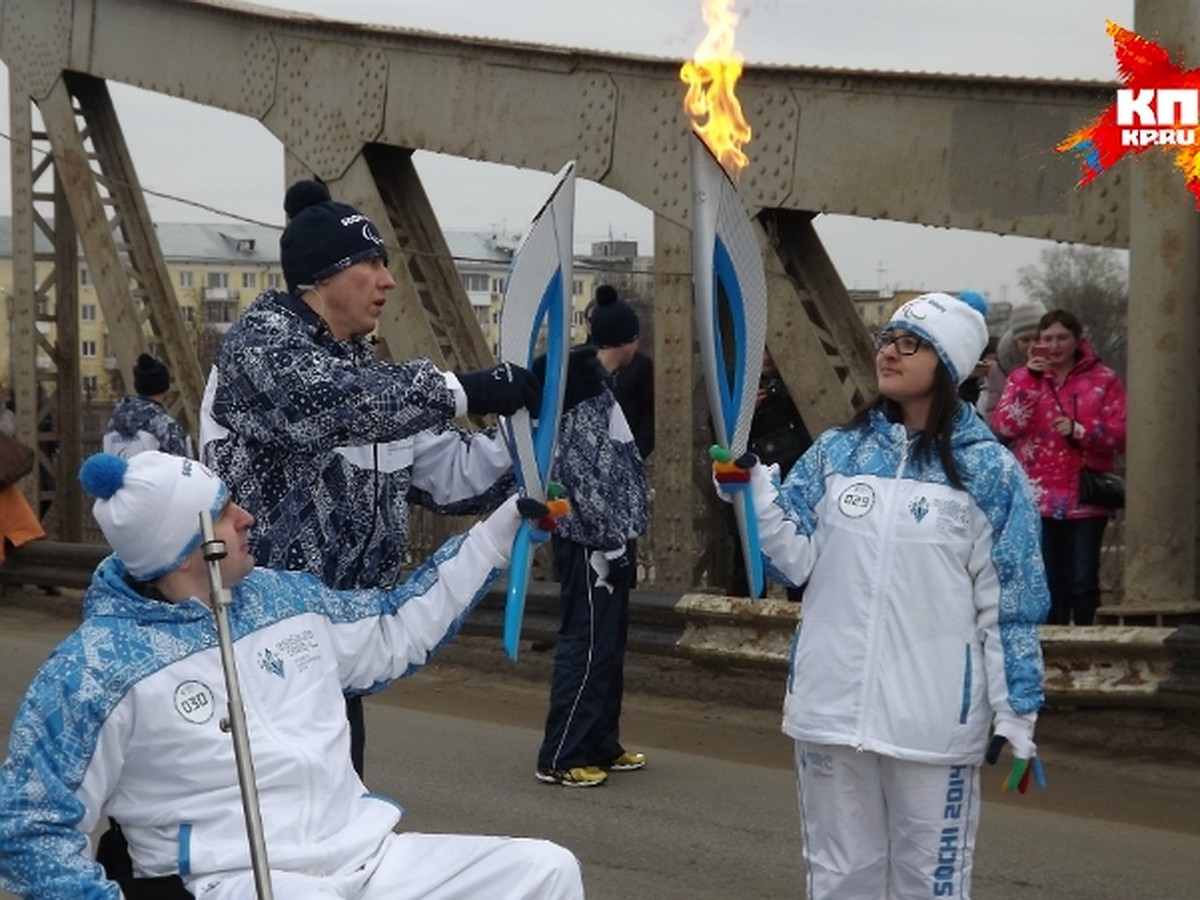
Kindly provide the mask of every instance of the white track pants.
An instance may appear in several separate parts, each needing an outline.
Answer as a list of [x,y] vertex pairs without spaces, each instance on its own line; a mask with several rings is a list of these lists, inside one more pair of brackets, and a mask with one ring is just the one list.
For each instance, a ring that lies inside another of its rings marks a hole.
[[[270,873],[274,897],[285,900],[449,900],[582,900],[584,893],[578,861],[569,851],[549,841],[500,837],[403,833],[388,835],[374,855],[356,869],[320,877],[274,871]],[[244,871],[194,880],[186,886],[199,900],[243,900],[256,896],[253,873]]]
[[820,745],[796,741],[795,750],[809,900],[910,900],[941,897],[969,898],[975,837],[979,819],[979,766],[964,765],[948,766],[910,762],[844,747]]

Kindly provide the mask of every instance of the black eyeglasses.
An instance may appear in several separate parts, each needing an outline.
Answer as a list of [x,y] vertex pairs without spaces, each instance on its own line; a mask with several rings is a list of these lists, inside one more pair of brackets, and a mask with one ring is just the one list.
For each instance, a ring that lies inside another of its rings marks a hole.
[[905,356],[915,355],[926,342],[918,336],[906,333],[902,334],[895,334],[885,331],[881,331],[874,334],[874,346],[877,352],[881,351],[889,345],[893,345],[899,354]]

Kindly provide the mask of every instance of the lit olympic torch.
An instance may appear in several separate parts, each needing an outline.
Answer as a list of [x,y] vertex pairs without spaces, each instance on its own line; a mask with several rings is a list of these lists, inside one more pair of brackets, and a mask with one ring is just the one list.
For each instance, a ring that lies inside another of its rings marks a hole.
[[[756,235],[732,180],[750,162],[743,148],[753,134],[733,90],[742,72],[742,56],[732,47],[738,16],[732,9],[733,0],[700,0],[708,32],[692,60],[684,63],[679,76],[689,86],[684,103],[695,132],[691,147],[693,238],[693,285],[698,335],[710,413],[718,446],[713,451],[718,462],[728,463],[746,451],[761,370],[767,323],[766,279]],[[742,491],[733,501],[752,598],[760,596],[764,581],[761,553],[750,491]]]

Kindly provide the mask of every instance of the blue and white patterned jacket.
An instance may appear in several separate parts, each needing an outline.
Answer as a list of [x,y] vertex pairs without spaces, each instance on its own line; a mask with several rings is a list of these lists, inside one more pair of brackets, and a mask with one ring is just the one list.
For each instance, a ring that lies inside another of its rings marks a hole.
[[173,455],[194,458],[190,439],[180,424],[157,401],[138,395],[129,395],[118,400],[106,428],[103,443],[104,451],[126,458],[146,450],[156,450]]
[[[7,759],[0,769],[0,885],[22,897],[83,899],[119,897],[117,885],[106,881],[88,849],[88,836],[105,814],[122,823],[137,876],[181,874],[189,887],[217,872],[251,869],[231,736],[219,727],[227,709],[227,695],[212,611],[194,599],[175,604],[144,598],[126,583],[124,566],[111,556],[98,568],[85,600],[85,619],[39,670],[13,723]],[[401,817],[395,803],[368,793],[351,766],[342,691],[368,692],[415,670],[450,637],[505,567],[518,520],[514,502],[449,542],[397,589],[341,592],[326,588],[312,574],[255,569],[233,589],[229,613],[271,867],[306,873],[329,872],[370,854]]]
[[783,730],[794,739],[860,748],[901,759],[940,764],[979,764],[982,759],[994,713],[1031,718],[1043,703],[1043,666],[1037,627],[1048,611],[1049,599],[1040,549],[1040,519],[1027,479],[1012,454],[1000,444],[969,407],[961,405],[954,426],[952,449],[965,489],[951,486],[938,458],[911,458],[912,441],[903,424],[890,422],[876,409],[865,428],[826,431],[779,485],[777,471],[757,465],[751,479],[765,562],[771,575],[791,584],[807,583],[802,620],[792,654]]
[[495,429],[473,433],[450,422],[461,411],[447,375],[423,358],[395,364],[377,359],[365,339],[335,340],[324,322],[303,300],[288,294],[267,290],[247,308],[222,341],[202,403],[202,460],[224,479],[236,502],[255,513],[250,545],[259,565],[314,572],[327,584],[338,588],[388,586],[397,582],[407,546],[408,503],[415,503],[445,515],[477,514],[493,508],[514,489],[509,451]]
[[556,535],[595,550],[621,550],[626,542],[641,535],[647,526],[649,495],[644,465],[628,423],[610,388],[607,384],[601,392],[572,406],[563,415],[552,477],[567,489],[571,509],[556,525]]

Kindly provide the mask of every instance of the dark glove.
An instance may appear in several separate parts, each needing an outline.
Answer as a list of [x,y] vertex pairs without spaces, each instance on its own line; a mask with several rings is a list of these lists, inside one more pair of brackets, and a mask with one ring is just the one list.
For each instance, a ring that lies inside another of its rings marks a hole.
[[[580,403],[604,392],[607,380],[607,374],[597,356],[595,347],[583,346],[572,349],[568,354],[566,377],[563,400],[563,409],[564,413]],[[540,355],[532,362],[531,370],[544,382],[546,361],[545,355]]]
[[565,497],[565,492],[561,485],[553,482],[549,485],[547,502],[543,503],[531,497],[522,497],[517,500],[517,508],[522,517],[534,520],[530,538],[538,543],[546,542],[556,528],[557,520],[568,513],[570,508],[569,502]]
[[632,563],[627,548],[622,548],[618,555],[613,556],[605,555],[608,560],[609,568],[608,575],[606,580],[612,585],[626,584],[630,583],[632,576]]
[[506,362],[489,369],[466,373],[455,373],[467,397],[467,412],[474,414],[496,414],[508,416],[525,407],[535,419],[540,411],[541,380],[530,371],[519,366]]

